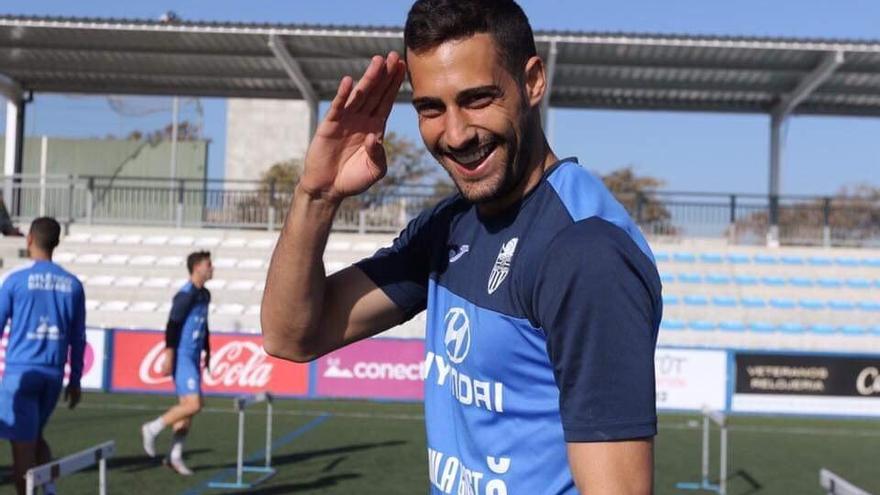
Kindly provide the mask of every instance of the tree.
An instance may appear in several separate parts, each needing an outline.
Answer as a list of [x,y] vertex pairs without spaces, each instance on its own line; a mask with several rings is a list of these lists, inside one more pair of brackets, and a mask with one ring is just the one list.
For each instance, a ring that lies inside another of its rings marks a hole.
[[[826,225],[830,227],[833,239],[844,243],[858,244],[871,240],[876,241],[880,236],[880,187],[862,183],[851,187],[841,188],[835,195],[825,198],[814,198],[803,200],[783,201],[779,203],[777,222],[780,228],[780,241],[791,244],[807,241],[811,243],[823,237],[823,230]],[[751,213],[735,222],[735,232],[738,237],[754,236],[760,239],[766,234],[770,223],[769,208]]]
[[667,208],[656,196],[655,191],[664,185],[664,181],[654,177],[636,175],[631,165],[601,176],[603,182],[609,190],[627,209],[645,231],[653,234],[674,235],[679,231],[671,222],[671,215]]

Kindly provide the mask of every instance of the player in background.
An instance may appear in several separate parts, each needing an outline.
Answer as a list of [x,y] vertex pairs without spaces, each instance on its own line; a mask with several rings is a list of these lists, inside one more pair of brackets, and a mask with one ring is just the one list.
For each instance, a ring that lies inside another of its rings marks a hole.
[[155,439],[165,427],[171,426],[173,431],[172,445],[169,456],[162,462],[178,473],[187,476],[194,474],[184,463],[182,455],[184,442],[192,424],[192,419],[204,406],[201,391],[201,353],[205,350],[205,367],[210,365],[209,331],[207,318],[211,296],[205,285],[213,276],[213,267],[209,251],[198,251],[187,256],[187,263],[190,279],[174,297],[165,334],[166,345],[162,371],[165,376],[172,375],[179,402],[162,415],[142,426],[143,448],[150,457],[155,457]]
[[[52,261],[53,250],[59,245],[61,227],[54,218],[42,217],[34,220],[26,237],[27,252],[30,261],[7,272],[0,283],[0,319],[4,325],[11,319],[4,374],[0,383],[0,437],[11,440],[14,482],[19,495],[25,493],[25,474],[29,468],[52,461],[51,450],[42,433],[61,393],[65,365],[70,355],[70,376],[63,396],[70,409],[75,408],[81,398],[80,385],[85,347],[85,297],[82,284],[76,277]],[[54,483],[44,487],[44,493],[55,494]]]

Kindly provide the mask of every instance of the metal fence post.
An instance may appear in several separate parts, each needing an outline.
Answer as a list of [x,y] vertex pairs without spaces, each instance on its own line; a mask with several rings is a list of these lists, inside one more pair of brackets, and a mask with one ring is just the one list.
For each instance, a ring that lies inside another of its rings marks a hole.
[[362,234],[366,233],[366,209],[361,208],[358,213],[358,234]]
[[780,242],[779,223],[779,196],[772,193],[769,197],[768,223],[767,242],[768,247],[778,247]]
[[272,178],[269,185],[268,213],[267,230],[272,231],[275,227],[275,223],[276,211],[275,207],[276,185],[276,179]]
[[75,187],[78,177],[74,175],[70,175],[68,176],[67,205],[67,217],[64,228],[64,235],[67,236],[70,232],[70,225],[74,220],[74,197]]
[[183,225],[184,208],[185,190],[185,185],[184,180],[178,180],[178,197],[176,209],[176,227],[180,229]]
[[86,215],[87,225],[93,225],[94,193],[95,177],[88,177],[87,182],[87,192]]
[[641,226],[643,219],[643,211],[645,200],[644,196],[640,191],[636,195],[636,224]]
[[736,239],[736,215],[737,199],[735,194],[731,194],[729,198],[729,220],[728,241],[731,243],[735,243]]
[[827,248],[831,246],[831,229],[830,225],[831,205],[831,201],[832,201],[830,197],[824,197],[823,200],[823,246]]

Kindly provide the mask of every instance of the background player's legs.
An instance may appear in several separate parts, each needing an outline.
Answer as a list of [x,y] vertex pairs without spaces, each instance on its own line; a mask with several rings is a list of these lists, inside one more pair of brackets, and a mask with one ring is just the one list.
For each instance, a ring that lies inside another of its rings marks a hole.
[[166,413],[152,421],[145,424],[142,428],[142,433],[144,441],[144,449],[151,457],[155,455],[155,449],[154,444],[155,438],[166,426],[175,425],[179,422],[187,420],[199,412],[203,406],[203,401],[200,394],[180,395],[178,404],[170,408]]
[[26,486],[25,481],[25,475],[28,470],[37,464],[37,441],[11,441],[13,462],[13,473],[16,489],[19,495],[24,495]]

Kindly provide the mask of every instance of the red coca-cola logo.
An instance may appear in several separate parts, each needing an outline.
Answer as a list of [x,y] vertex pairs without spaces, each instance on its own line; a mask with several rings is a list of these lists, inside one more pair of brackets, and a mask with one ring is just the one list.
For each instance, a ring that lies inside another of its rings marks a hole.
[[[267,361],[268,357],[262,347],[253,342],[238,340],[228,342],[214,352],[212,356],[210,369],[204,369],[202,375],[204,384],[208,386],[231,387],[251,387],[260,389],[268,385],[272,376],[273,364]],[[158,341],[145,355],[139,367],[139,378],[144,384],[156,385],[171,381],[172,377],[162,375],[161,371],[165,360],[165,346],[163,341]]]
[[[280,395],[305,395],[308,390],[308,367],[280,360],[267,355],[261,346],[261,337],[255,336],[213,334],[211,338],[212,355],[210,369],[204,369],[202,373],[203,391],[210,393],[253,393],[261,391],[270,391]],[[173,391],[172,378],[161,373],[165,358],[163,333],[117,330],[114,334],[114,342],[111,389],[121,391]]]

